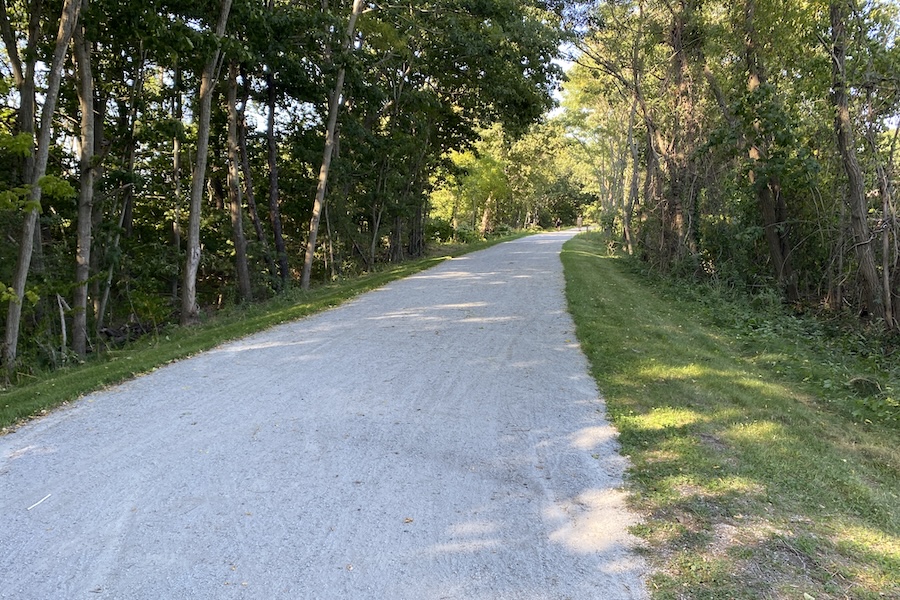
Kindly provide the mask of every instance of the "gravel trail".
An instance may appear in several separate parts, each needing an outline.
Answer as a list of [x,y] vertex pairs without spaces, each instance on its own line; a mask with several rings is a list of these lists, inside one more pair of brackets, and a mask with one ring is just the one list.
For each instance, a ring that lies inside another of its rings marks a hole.
[[0,438],[0,599],[246,599],[579,600],[645,598],[644,566],[629,549],[633,542],[624,529],[635,520],[624,508],[621,477],[625,465],[565,307],[559,248],[572,232],[553,232],[517,240],[456,259],[365,295],[341,307],[234,342],[82,400]]

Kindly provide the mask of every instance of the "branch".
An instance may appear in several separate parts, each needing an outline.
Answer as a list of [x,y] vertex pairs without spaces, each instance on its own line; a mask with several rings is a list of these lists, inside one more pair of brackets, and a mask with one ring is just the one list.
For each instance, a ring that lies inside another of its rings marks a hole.
[[0,36],[6,48],[15,79],[17,88],[21,88],[25,81],[23,68],[16,41],[10,22],[6,4],[6,0],[0,0]]

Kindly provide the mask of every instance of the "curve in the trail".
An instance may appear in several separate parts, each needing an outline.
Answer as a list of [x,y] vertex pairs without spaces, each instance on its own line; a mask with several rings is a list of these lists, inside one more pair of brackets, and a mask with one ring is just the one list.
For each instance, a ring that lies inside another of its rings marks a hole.
[[634,518],[625,510],[620,489],[624,465],[566,309],[559,252],[570,231],[528,237],[456,259],[363,296],[339,308],[231,343],[75,403],[0,439],[0,599],[223,599],[227,598],[420,599],[620,599],[645,597],[642,563],[632,554],[626,529]]

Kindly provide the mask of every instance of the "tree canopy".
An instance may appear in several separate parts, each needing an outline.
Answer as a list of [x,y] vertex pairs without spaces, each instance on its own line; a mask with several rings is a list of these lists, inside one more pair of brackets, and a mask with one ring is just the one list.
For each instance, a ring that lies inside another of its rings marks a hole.
[[[772,294],[795,306],[847,311],[892,329],[900,318],[900,226],[896,210],[900,108],[900,8],[896,0],[595,0],[579,2],[453,0],[374,2],[213,1],[1,0],[0,5],[0,157],[0,299],[8,310],[4,328],[4,361],[9,372],[56,366],[178,319],[188,323],[201,311],[276,294],[298,281],[319,282],[422,254],[430,240],[477,237],[506,229],[592,221],[607,231],[614,243],[660,271],[721,282],[736,289]],[[575,61],[567,74],[561,108],[552,112],[562,54]]]
[[[896,330],[900,312],[900,222],[897,217],[900,125],[900,5],[894,0],[742,0],[738,3],[713,0],[608,0],[566,4],[561,14],[572,35],[574,65],[568,70],[561,112],[500,149],[490,131],[478,147],[480,154],[455,160],[466,174],[440,191],[436,205],[462,210],[465,222],[477,222],[468,211],[484,211],[488,197],[498,202],[514,187],[513,202],[524,206],[548,198],[548,190],[565,190],[566,208],[598,222],[623,249],[661,272],[720,283],[742,292],[779,298],[800,310],[815,308],[861,316],[864,322]],[[486,190],[484,173],[503,172],[502,182]],[[526,222],[514,217],[506,222],[520,226]],[[443,209],[445,219],[458,214]]]
[[[299,278],[308,245],[314,282],[424,253],[431,189],[447,171],[449,152],[473,147],[480,129],[500,122],[509,132],[522,133],[551,107],[561,71],[552,60],[559,54],[561,7],[540,2],[441,0],[426,2],[357,3],[358,20],[348,29],[352,3],[229,0],[116,2],[105,0],[2,0],[0,7],[3,59],[0,65],[0,229],[0,287],[6,308],[4,359],[8,372],[56,366],[172,321],[191,322],[201,310],[275,294]],[[327,160],[334,159],[322,201],[322,234],[308,234],[330,109],[340,107]]]

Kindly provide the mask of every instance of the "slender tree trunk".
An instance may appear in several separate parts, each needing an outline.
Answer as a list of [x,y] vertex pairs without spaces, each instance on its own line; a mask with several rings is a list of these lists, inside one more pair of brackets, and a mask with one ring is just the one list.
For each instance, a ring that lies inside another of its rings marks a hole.
[[857,158],[853,133],[853,125],[850,115],[845,67],[846,49],[846,15],[847,3],[842,0],[831,0],[830,7],[833,49],[832,53],[833,83],[832,101],[835,108],[835,128],[838,148],[848,180],[848,200],[854,244],[861,277],[863,308],[877,318],[884,318],[884,304],[879,293],[880,284],[876,264],[873,243],[875,237],[868,224],[868,204],[865,192],[865,181]]
[[[124,123],[127,133],[125,140],[125,149],[124,156],[126,173],[133,177],[135,168],[137,145],[136,130],[139,106],[139,100],[143,93],[145,77],[145,67],[148,53],[142,40],[139,45],[140,56],[135,67],[134,79],[127,111],[122,111],[121,119]],[[126,238],[131,238],[133,231],[134,185],[124,187],[123,194],[124,218],[123,225]]]
[[331,281],[335,280],[337,276],[337,268],[335,262],[334,242],[333,233],[329,216],[328,204],[326,204],[323,209],[326,226],[326,234],[328,238],[328,252],[329,262],[331,269]]
[[80,0],[64,0],[54,52],[48,75],[48,85],[41,117],[41,128],[37,143],[30,201],[27,207],[23,226],[18,259],[12,284],[14,296],[9,302],[3,351],[4,363],[8,373],[14,369],[17,353],[17,348],[26,283],[31,264],[35,231],[41,201],[42,189],[39,184],[46,172],[51,141],[52,122],[63,72],[63,68],[68,46],[72,38],[80,9]]
[[[96,313],[96,319],[95,328],[98,336],[104,327],[106,310],[110,296],[113,276],[115,269],[115,262],[108,266],[102,296],[99,301]],[[112,245],[114,251],[118,250],[121,238],[121,234],[125,217],[124,205],[122,209],[119,213],[118,225]]]
[[885,326],[889,329],[893,329],[897,324],[894,317],[894,310],[892,294],[892,281],[896,273],[893,268],[893,257],[891,251],[891,236],[895,219],[893,208],[893,191],[891,181],[879,152],[877,139],[876,120],[871,89],[867,93],[866,109],[867,119],[865,135],[866,142],[872,154],[878,188],[882,201],[882,218],[877,232],[881,237],[881,279]]
[[404,235],[403,230],[403,218],[398,214],[394,219],[394,223],[391,231],[390,240],[390,258],[391,262],[398,263],[404,260],[404,248],[403,239]]
[[425,253],[425,216],[427,213],[427,207],[420,203],[416,207],[415,214],[410,233],[409,249],[409,254],[414,257],[422,257]]
[[[77,218],[76,271],[76,283],[73,306],[74,315],[73,320],[72,345],[74,351],[81,356],[86,355],[87,335],[87,305],[92,233],[92,214],[95,172],[93,167],[94,149],[94,84],[91,63],[91,44],[85,37],[84,25],[82,21],[76,29],[75,34],[74,52],[78,75],[77,93],[81,112],[80,166],[81,173],[80,190]],[[81,11],[88,9],[89,0],[83,0]]]
[[480,228],[480,232],[483,237],[487,235],[491,228],[491,208],[493,201],[493,192],[490,192],[485,202]]
[[[172,244],[177,257],[181,254],[182,233],[181,228],[181,218],[183,202],[182,171],[182,143],[181,138],[182,132],[180,129],[173,138],[172,154],[174,199],[174,214],[172,222]],[[173,117],[179,124],[183,122],[182,70],[180,64],[180,59],[176,59],[174,80]],[[176,273],[171,282],[173,303],[179,296],[179,278]]]
[[632,230],[632,221],[639,194],[640,157],[638,148],[634,138],[634,130],[636,118],[637,105],[637,101],[634,99],[630,113],[627,137],[627,143],[631,156],[632,167],[631,169],[629,191],[628,198],[624,213],[623,224],[624,235],[628,254],[633,256],[634,252],[634,244]]
[[270,276],[274,282],[277,277],[277,270],[269,246],[267,238],[262,226],[255,197],[252,173],[249,160],[247,140],[246,108],[249,101],[250,88],[246,73],[242,73],[244,80],[244,85],[238,123],[238,141],[242,175],[244,182],[245,195],[247,199],[249,213],[257,240],[261,246]]
[[894,313],[895,309],[893,299],[893,282],[897,274],[891,250],[891,237],[894,232],[892,226],[896,220],[893,204],[893,190],[890,178],[884,165],[877,155],[877,147],[873,131],[869,140],[872,150],[876,155],[876,173],[880,194],[882,198],[882,220],[880,230],[880,234],[882,238],[882,290],[884,306],[884,317],[886,327],[890,329],[896,328],[897,324]]
[[[94,153],[95,157],[94,172],[95,182],[102,179],[103,171],[102,160],[109,148],[105,138],[105,131],[104,124],[106,116],[107,98],[104,94],[98,93],[94,102]],[[93,316],[95,320],[99,312],[100,285],[100,278],[94,277],[89,282],[89,301],[91,305]],[[103,195],[100,202],[95,194],[92,210],[91,219],[92,224],[91,228],[92,232],[97,232],[104,219]],[[93,239],[89,273],[99,273],[101,260],[100,245]]]
[[[220,52],[217,48],[209,58],[202,72],[199,94],[198,137],[196,160],[192,175],[189,223],[187,235],[187,254],[182,291],[181,322],[183,325],[193,323],[199,315],[199,306],[196,299],[196,284],[201,252],[200,245],[200,218],[207,163],[210,128],[210,121],[215,72],[219,61]],[[221,39],[224,35],[232,0],[222,0],[220,12],[215,32],[216,38]]]
[[275,132],[276,89],[274,76],[270,71],[267,75],[268,126],[267,130],[269,177],[269,213],[274,237],[276,253],[278,260],[280,281],[279,290],[283,290],[286,287],[289,275],[289,267],[283,233],[279,202],[278,166],[277,159],[278,150]]
[[239,296],[242,301],[250,301],[252,297],[246,248],[247,244],[243,228],[243,213],[239,169],[238,118],[236,105],[237,101],[237,81],[238,69],[236,63],[232,61],[229,68],[229,77],[227,95],[228,125],[228,180],[230,212],[235,250],[235,257]]
[[[770,175],[763,180],[757,180],[756,170],[750,169],[750,180],[755,189],[770,256],[775,270],[776,279],[791,303],[799,300],[799,291],[790,256],[791,250],[787,220],[787,208],[782,194],[780,181],[778,175]],[[766,82],[766,73],[759,59],[756,26],[756,0],[746,0],[744,7],[745,15],[745,48],[748,73],[748,90],[751,94]],[[755,123],[753,137],[757,142],[748,141],[748,157],[755,163],[765,164],[768,159],[769,140],[763,139],[759,126]]]
[[376,262],[376,251],[378,247],[378,243],[380,238],[380,226],[384,208],[383,206],[379,206],[378,208],[372,207],[373,217],[372,224],[373,228],[371,234],[371,239],[368,262],[369,269],[373,268]]
[[[32,0],[29,4],[29,16],[28,35],[24,57],[24,65],[18,49],[17,41],[11,27],[5,0],[0,0],[0,36],[5,46],[20,99],[18,114],[17,132],[35,136],[35,126],[36,101],[35,92],[35,71],[37,56],[36,49],[40,34],[40,23],[42,8],[42,0]],[[23,182],[32,183],[35,157],[34,152],[30,152],[25,158],[22,172]]]
[[[346,69],[342,66],[339,70],[336,83],[329,104],[329,114],[326,131],[325,142],[325,148],[319,174],[308,238],[305,258],[301,281],[301,289],[308,289],[315,249],[316,240],[322,208],[324,201],[328,175],[335,143],[335,133]],[[364,5],[364,0],[354,0],[348,24],[345,48],[349,49],[352,44],[356,21]]]

